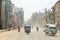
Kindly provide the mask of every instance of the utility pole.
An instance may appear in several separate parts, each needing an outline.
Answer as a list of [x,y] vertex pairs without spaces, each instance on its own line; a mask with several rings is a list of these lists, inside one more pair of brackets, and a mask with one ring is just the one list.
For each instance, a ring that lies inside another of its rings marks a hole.
[[55,25],[55,7],[52,8],[53,14],[53,19]]
[[47,18],[47,9],[45,8],[46,19],[46,23],[48,23]]

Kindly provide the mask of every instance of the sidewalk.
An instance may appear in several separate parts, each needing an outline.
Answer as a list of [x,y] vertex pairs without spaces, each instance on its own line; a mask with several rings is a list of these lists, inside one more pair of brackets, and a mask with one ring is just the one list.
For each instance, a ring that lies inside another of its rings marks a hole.
[[0,30],[0,33],[5,32],[6,32],[5,28],[4,30]]
[[7,40],[15,35],[16,35],[16,30],[6,31],[5,33],[5,30],[0,30],[0,32],[3,32],[1,33],[0,34],[0,40]]
[[20,32],[19,33],[17,29],[15,30],[8,31],[4,30],[0,30],[1,34],[0,32],[0,40],[16,40],[17,38],[20,34],[21,33],[24,31],[22,27]]

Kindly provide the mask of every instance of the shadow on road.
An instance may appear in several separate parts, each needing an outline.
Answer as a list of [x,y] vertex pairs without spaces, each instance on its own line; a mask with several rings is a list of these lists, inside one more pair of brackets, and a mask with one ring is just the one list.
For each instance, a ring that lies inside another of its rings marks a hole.
[[60,35],[51,36],[51,35],[48,37],[60,37]]

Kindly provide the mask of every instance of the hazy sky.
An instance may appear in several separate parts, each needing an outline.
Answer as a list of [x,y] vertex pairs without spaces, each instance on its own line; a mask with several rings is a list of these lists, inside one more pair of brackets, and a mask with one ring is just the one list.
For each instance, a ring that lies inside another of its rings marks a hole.
[[35,12],[44,11],[42,10],[46,8],[50,8],[58,1],[56,0],[12,0],[12,1],[15,5],[16,6],[20,8],[21,6],[24,10],[24,19],[27,20],[31,17],[32,13]]

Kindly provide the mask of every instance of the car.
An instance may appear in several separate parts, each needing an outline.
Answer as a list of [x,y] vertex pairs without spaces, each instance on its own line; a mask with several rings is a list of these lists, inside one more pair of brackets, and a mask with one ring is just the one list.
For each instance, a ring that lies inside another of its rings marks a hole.
[[50,35],[54,36],[57,32],[56,25],[52,24],[47,24],[49,25],[45,25],[45,30],[43,31],[47,34],[45,35]]
[[31,26],[29,25],[25,25],[24,28],[26,33],[29,34],[31,31]]

